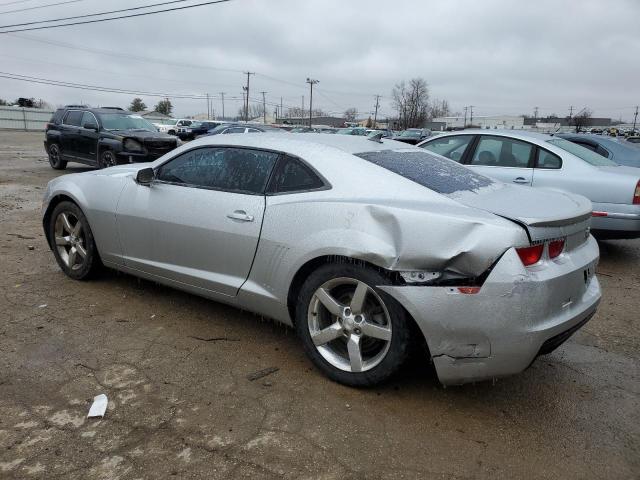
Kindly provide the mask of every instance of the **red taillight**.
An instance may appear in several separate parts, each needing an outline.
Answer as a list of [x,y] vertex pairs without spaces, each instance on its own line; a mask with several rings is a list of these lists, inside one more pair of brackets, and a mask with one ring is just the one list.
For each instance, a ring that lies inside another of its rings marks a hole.
[[636,186],[633,198],[633,204],[640,204],[640,180],[639,180]]
[[538,262],[541,258],[544,248],[544,244],[540,244],[529,247],[515,248],[524,266],[529,266],[534,264]]
[[480,292],[480,287],[457,287],[458,291],[463,294],[476,294]]
[[557,257],[561,254],[564,249],[565,241],[564,239],[560,240],[555,240],[550,242],[548,247],[549,257],[553,259]]
[[593,217],[606,217],[608,216],[608,212],[597,211],[593,211],[592,214]]

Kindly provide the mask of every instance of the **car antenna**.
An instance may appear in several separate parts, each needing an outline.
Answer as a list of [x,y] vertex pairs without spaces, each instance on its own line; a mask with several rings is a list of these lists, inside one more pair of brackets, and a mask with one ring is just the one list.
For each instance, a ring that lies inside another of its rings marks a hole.
[[371,141],[373,141],[377,143],[383,143],[382,141],[383,133],[381,132],[379,133],[375,133],[377,134],[368,137],[367,139]]

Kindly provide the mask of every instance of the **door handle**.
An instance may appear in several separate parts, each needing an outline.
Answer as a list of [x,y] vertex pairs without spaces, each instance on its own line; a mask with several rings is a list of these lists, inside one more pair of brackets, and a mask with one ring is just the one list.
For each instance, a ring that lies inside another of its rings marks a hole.
[[523,177],[518,177],[513,180],[514,183],[523,184],[525,184],[529,182]]
[[236,220],[247,222],[251,222],[254,220],[254,216],[250,215],[249,215],[243,210],[237,210],[232,213],[228,214],[227,213],[227,217],[231,219]]

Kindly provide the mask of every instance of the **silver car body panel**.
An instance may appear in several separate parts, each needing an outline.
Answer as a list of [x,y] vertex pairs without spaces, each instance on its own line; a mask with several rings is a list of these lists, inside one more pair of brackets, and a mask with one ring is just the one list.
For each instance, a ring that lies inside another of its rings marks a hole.
[[[436,137],[440,139],[446,136],[475,135],[494,136],[512,138],[537,145],[559,156],[562,160],[562,169],[527,168],[480,165],[464,165],[477,172],[507,183],[517,182],[519,178],[525,177],[530,180],[524,185],[581,195],[591,200],[595,212],[607,213],[607,216],[594,216],[591,225],[593,230],[615,230],[640,233],[640,205],[631,204],[634,192],[640,178],[640,169],[626,166],[594,166],[590,164],[548,141],[554,137],[544,134],[506,130],[482,130],[472,129],[453,133],[449,133]],[[427,139],[422,145],[428,144],[434,139]]]
[[[364,261],[391,272],[429,272],[453,278],[475,278],[489,274],[477,295],[451,294],[450,287],[397,285],[383,288],[407,308],[426,337],[442,383],[458,383],[510,373],[535,357],[542,341],[579,322],[584,313],[595,309],[600,293],[596,280],[590,280],[586,291],[584,277],[598,261],[598,247],[589,235],[590,201],[568,193],[531,191],[523,195],[520,188],[495,182],[477,190],[460,190],[445,196],[353,155],[360,152],[386,150],[425,151],[390,140],[379,144],[362,137],[308,134],[288,135],[253,134],[203,137],[180,147],[150,164],[118,166],[103,170],[62,176],[48,183],[43,206],[44,213],[54,197],[68,196],[81,206],[91,226],[101,258],[107,266],[252,311],[292,325],[288,301],[294,277],[308,262],[337,257]],[[324,177],[331,188],[281,195],[245,195],[158,183],[145,186],[135,182],[136,171],[150,166],[155,168],[189,149],[207,146],[240,146],[281,152],[301,158]],[[561,256],[525,269],[513,248],[567,236],[565,251]],[[255,218],[253,222],[237,222],[227,214],[241,209]],[[450,365],[446,357],[456,364],[485,359],[469,370]]]

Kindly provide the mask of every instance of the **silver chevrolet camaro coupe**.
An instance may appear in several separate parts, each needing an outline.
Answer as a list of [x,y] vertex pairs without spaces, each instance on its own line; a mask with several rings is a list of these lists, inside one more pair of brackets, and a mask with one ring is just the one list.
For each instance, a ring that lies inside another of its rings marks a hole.
[[184,145],[148,165],[133,164],[59,177],[48,184],[43,203],[43,226],[50,246],[61,269],[72,279],[85,280],[102,265],[237,306],[295,327],[308,356],[329,378],[353,386],[374,385],[400,369],[413,343],[425,344],[442,384],[457,384],[505,376],[525,370],[538,355],[550,352],[590,319],[600,300],[600,286],[594,274],[600,251],[590,233],[591,203],[583,197],[566,193],[524,189],[489,179],[453,161],[419,148],[389,140],[353,136],[305,134],[287,136],[264,134],[207,136]]

